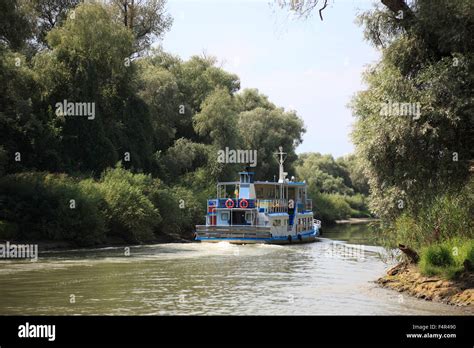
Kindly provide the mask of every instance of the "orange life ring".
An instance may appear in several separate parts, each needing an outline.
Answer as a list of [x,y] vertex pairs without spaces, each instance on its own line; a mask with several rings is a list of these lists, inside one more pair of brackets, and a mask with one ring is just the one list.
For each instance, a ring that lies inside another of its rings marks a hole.
[[240,202],[240,207],[245,209],[247,208],[249,204],[247,200],[246,199],[242,199]]
[[225,206],[229,209],[233,208],[234,207],[234,203],[232,199],[228,199],[225,204]]

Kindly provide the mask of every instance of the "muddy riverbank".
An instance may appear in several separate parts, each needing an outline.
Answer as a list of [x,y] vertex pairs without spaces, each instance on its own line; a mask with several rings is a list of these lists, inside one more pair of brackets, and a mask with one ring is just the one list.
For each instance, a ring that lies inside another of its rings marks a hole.
[[401,293],[405,293],[420,299],[424,299],[430,301],[471,308],[474,314],[474,274],[471,272],[466,272],[461,275],[455,280],[449,280],[436,276],[425,276],[420,273],[416,266],[412,265],[402,265],[398,270],[390,272],[392,275],[387,274],[383,277],[378,279],[377,283],[383,287],[395,290]]

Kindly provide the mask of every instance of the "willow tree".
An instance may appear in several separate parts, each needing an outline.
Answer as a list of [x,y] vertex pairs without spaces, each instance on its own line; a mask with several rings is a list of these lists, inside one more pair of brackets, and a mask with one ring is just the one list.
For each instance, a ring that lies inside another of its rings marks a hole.
[[382,52],[382,59],[365,72],[364,78],[368,88],[355,96],[352,103],[352,110],[357,120],[352,135],[358,155],[362,158],[369,180],[372,196],[372,208],[381,216],[390,220],[405,211],[415,214],[435,196],[448,191],[459,190],[469,178],[469,169],[473,156],[474,77],[473,73],[474,41],[472,34],[474,27],[474,4],[471,0],[448,1],[437,1],[417,0],[408,5],[402,1],[391,1],[400,7],[378,7],[361,15],[359,21],[365,28],[366,38]]
[[166,12],[166,0],[108,0],[113,16],[117,22],[125,26],[133,33],[135,41],[134,48],[135,53],[139,55],[149,48],[154,39],[160,38],[172,26],[172,18]]
[[290,174],[294,172],[292,165],[297,158],[295,151],[296,147],[302,142],[302,137],[305,131],[304,122],[294,111],[286,111],[282,108],[273,107],[269,108],[260,106],[251,110],[240,112],[238,120],[238,128],[242,139],[241,146],[246,149],[256,150],[258,155],[256,175],[257,179],[262,180],[272,180],[278,173],[278,164],[275,158],[274,154],[281,145],[287,153],[287,158],[285,162],[285,168]]
[[[64,170],[92,171],[97,174],[107,167],[112,166],[119,160],[123,160],[124,165],[146,170],[150,168],[152,155],[154,148],[151,123],[147,106],[138,96],[133,82],[136,75],[135,66],[131,64],[129,58],[133,51],[133,35],[129,29],[114,22],[104,6],[96,3],[80,4],[69,17],[60,25],[51,30],[47,36],[48,43],[51,49],[43,51],[35,57],[35,67],[43,101],[41,108],[49,114],[50,122],[60,126],[61,151],[65,164]],[[57,112],[56,105],[65,101],[76,103],[87,103],[95,109],[95,118],[63,116]]]

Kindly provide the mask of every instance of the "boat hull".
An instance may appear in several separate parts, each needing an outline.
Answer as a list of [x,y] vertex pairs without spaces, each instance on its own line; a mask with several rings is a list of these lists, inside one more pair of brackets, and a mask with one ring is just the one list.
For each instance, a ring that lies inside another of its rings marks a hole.
[[315,241],[319,235],[319,228],[315,227],[313,230],[300,233],[297,235],[283,236],[273,236],[270,232],[270,228],[233,228],[213,226],[198,226],[196,230],[195,240],[206,243],[210,243],[227,242],[233,244],[278,244],[282,245],[287,244],[310,243]]

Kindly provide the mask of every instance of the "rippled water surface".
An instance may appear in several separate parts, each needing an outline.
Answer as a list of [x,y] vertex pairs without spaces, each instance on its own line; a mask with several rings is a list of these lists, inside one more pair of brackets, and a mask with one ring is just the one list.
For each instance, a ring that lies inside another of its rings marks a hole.
[[366,226],[340,226],[325,230],[324,237],[317,243],[287,246],[257,245],[236,246],[227,243],[209,244],[166,244],[131,247],[129,256],[125,256],[123,247],[42,253],[37,262],[21,261],[0,261],[0,314],[30,314],[49,315],[74,314],[139,315],[229,314],[234,315],[257,314],[281,315],[288,314],[378,314],[385,315],[408,314],[472,314],[463,309],[416,299],[379,287],[372,282],[382,275],[387,267],[377,255],[382,249],[371,244]]

